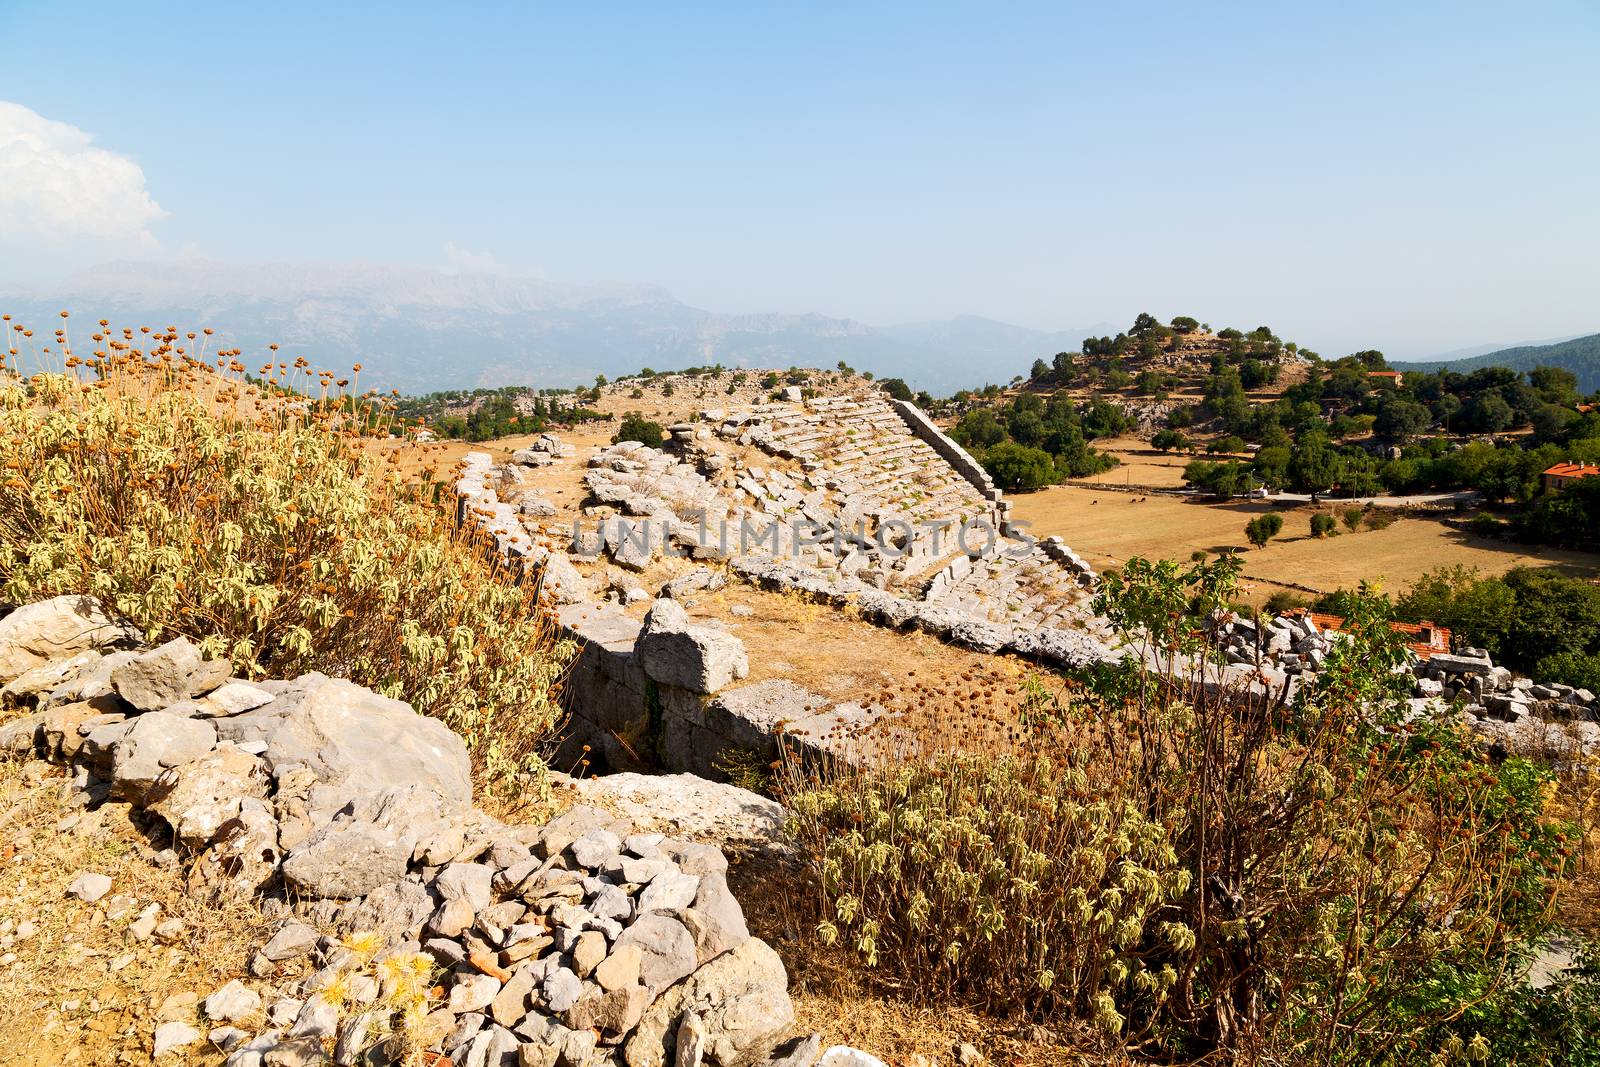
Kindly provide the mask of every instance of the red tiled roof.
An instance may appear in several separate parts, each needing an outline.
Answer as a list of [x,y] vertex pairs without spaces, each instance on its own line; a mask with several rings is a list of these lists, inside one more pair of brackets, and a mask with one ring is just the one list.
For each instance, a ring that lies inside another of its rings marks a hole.
[[1367,376],[1382,377],[1388,377],[1399,378],[1403,372],[1393,371],[1369,371]]
[[[1448,652],[1451,646],[1452,631],[1448,628],[1439,626],[1429,621],[1418,623],[1390,622],[1391,629],[1408,637],[1407,646],[1423,660],[1427,660],[1434,654]],[[1296,611],[1287,614],[1308,614],[1320,631],[1340,631],[1343,627],[1344,619],[1339,616],[1317,612]]]
[[1544,471],[1544,475],[1575,478],[1581,478],[1600,474],[1600,466],[1565,462],[1556,464]]

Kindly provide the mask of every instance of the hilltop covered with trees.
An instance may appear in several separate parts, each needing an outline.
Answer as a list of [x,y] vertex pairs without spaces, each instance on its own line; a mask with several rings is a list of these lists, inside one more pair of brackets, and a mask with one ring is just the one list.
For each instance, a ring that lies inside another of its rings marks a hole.
[[397,402],[396,413],[405,420],[422,420],[437,436],[476,442],[517,434],[539,433],[554,427],[568,427],[586,422],[608,420],[610,416],[584,406],[592,391],[556,389],[536,390],[525,385],[499,388],[429,393],[423,396],[402,398]]

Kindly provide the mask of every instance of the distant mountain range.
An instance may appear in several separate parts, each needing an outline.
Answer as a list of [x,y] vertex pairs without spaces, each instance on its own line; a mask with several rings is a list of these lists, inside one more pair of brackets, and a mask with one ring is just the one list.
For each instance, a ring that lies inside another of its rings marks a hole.
[[213,348],[241,348],[248,362],[274,342],[289,356],[304,356],[318,366],[336,370],[361,362],[363,383],[410,393],[509,384],[570,387],[651,367],[659,371],[719,363],[734,367],[832,366],[839,361],[940,394],[1008,379],[1059,350],[1077,350],[1083,338],[1107,328],[1045,333],[974,316],[882,328],[815,314],[724,315],[689,306],[659,287],[644,285],[572,285],[529,279],[376,266],[280,264],[240,265],[190,260],[158,263],[114,263],[84,271],[57,285],[0,294],[0,309],[41,329],[55,329],[59,310],[70,310],[78,320],[108,318],[120,326],[176,326],[183,330],[215,329]]
[[1505,366],[1524,372],[1538,366],[1553,366],[1570,370],[1577,376],[1579,389],[1586,393],[1600,390],[1600,333],[1549,344],[1517,346],[1457,359],[1392,363],[1395,369],[1427,372],[1443,369],[1464,373],[1490,366]]

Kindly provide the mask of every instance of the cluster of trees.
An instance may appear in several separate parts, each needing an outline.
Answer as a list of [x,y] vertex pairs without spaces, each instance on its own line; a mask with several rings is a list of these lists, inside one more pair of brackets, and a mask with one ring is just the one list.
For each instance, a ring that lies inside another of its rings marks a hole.
[[[1580,411],[1575,376],[1559,368],[1537,367],[1524,377],[1506,368],[1486,368],[1465,376],[1449,372],[1407,375],[1402,385],[1369,374],[1385,365],[1382,353],[1369,350],[1326,365],[1327,374],[1288,388],[1279,400],[1250,405],[1235,367],[1214,367],[1199,413],[1185,409],[1151,443],[1166,451],[1195,451],[1195,445],[1179,428],[1210,415],[1229,436],[1227,452],[1254,445],[1249,461],[1193,461],[1185,470],[1190,485],[1219,496],[1232,496],[1258,485],[1320,495],[1332,492],[1350,496],[1473,489],[1493,504],[1518,506],[1510,532],[1546,543],[1600,547],[1600,489],[1581,482],[1558,494],[1543,492],[1541,472],[1561,461],[1600,463],[1600,411]],[[1453,441],[1446,432],[1527,426],[1528,432],[1491,440]]]
[[[1210,332],[1210,327],[1189,316],[1177,316],[1167,325],[1147,313],[1141,313],[1128,330],[1112,336],[1088,337],[1082,343],[1081,356],[1067,352],[1057,353],[1051,361],[1035,359],[1030,376],[1033,383],[1051,383],[1064,386],[1083,380],[1115,390],[1134,388],[1140,395],[1162,395],[1176,384],[1174,377],[1149,368],[1132,377],[1122,363],[1125,356],[1148,360],[1178,348],[1188,334]],[[1213,359],[1216,366],[1236,368],[1244,388],[1254,388],[1277,381],[1282,358],[1287,353],[1317,359],[1317,354],[1276,337],[1270,327],[1260,326],[1248,332],[1229,327],[1218,331],[1216,338],[1223,343]]]
[[661,424],[645,419],[640,413],[631,411],[624,414],[619,423],[618,429],[611,439],[614,444],[626,441],[635,441],[650,447],[660,447],[665,438],[665,432]]
[[[438,436],[476,442],[510,435],[542,432],[553,427],[568,427],[586,422],[609,420],[611,416],[582,406],[589,393],[582,390],[535,390],[525,385],[501,388],[431,393],[423,396],[402,398],[396,403],[396,414],[409,419],[422,419]],[[459,411],[470,404],[470,410]]]
[[[1545,569],[1518,568],[1498,577],[1485,576],[1473,568],[1457,567],[1436,570],[1421,578],[1395,602],[1398,616],[1413,621],[1429,620],[1452,629],[1457,646],[1483,647],[1501,664],[1542,682],[1559,682],[1600,692],[1600,585]],[[1339,593],[1330,606],[1337,610]]]
[[964,414],[950,433],[955,440],[972,451],[1000,487],[1008,489],[1034,489],[1069,478],[1082,477],[1114,467],[1116,460],[1089,447],[1088,441],[1125,432],[1132,425],[1124,412],[1100,398],[1081,406],[1061,392],[1045,398],[1029,391],[1016,395],[1009,404],[973,409]]

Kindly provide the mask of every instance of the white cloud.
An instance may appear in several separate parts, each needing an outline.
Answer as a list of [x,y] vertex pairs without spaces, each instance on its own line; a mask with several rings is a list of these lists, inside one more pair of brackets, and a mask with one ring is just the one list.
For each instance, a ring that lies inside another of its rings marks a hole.
[[0,100],[0,238],[25,236],[60,243],[88,241],[153,249],[157,243],[148,226],[166,214],[148,193],[142,168],[131,158],[93,145],[91,135],[71,125],[48,119],[21,105]]
[[465,274],[500,274],[507,273],[506,269],[492,253],[485,252],[479,253],[447,241],[443,249],[448,269],[456,273]]

